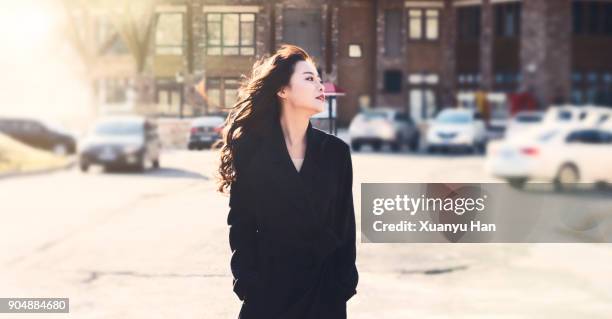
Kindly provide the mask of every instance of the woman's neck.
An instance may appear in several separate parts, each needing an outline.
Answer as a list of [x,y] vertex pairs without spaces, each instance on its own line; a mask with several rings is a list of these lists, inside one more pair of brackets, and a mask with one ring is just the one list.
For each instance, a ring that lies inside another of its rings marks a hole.
[[286,115],[286,113],[280,115],[280,123],[287,146],[289,148],[289,152],[292,157],[300,157],[305,152],[306,138],[306,132],[308,125],[309,121],[308,117],[293,115]]

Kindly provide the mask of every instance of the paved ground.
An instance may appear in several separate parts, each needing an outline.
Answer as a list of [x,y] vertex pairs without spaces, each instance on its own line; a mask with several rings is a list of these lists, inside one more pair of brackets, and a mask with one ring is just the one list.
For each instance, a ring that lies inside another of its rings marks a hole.
[[[70,297],[71,311],[69,315],[0,315],[3,318],[236,318],[240,304],[231,290],[226,220],[227,198],[215,193],[212,181],[215,159],[211,152],[168,151],[162,156],[163,169],[143,174],[93,172],[85,175],[75,170],[42,175],[0,180],[0,297]],[[349,301],[349,318],[609,318],[612,311],[612,245],[598,244],[358,244],[358,264],[360,275],[358,294]],[[354,154],[355,206],[359,214],[359,182],[480,182],[493,181],[482,172],[482,158],[475,156],[435,156],[400,154],[374,154],[367,152]]]

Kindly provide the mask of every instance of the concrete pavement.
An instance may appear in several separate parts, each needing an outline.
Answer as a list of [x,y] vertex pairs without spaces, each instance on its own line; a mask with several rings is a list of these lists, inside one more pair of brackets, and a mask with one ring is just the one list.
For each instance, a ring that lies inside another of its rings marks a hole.
[[[53,316],[65,318],[236,318],[241,304],[232,291],[226,226],[227,198],[214,192],[213,176],[216,158],[212,152],[169,151],[162,155],[162,169],[144,174],[121,172],[82,174],[76,170],[63,171],[50,174],[0,180],[0,240],[0,297],[70,297],[70,314]],[[349,301],[349,318],[608,318],[612,310],[612,245],[605,244],[364,244],[358,243],[358,264],[360,275],[358,294]],[[353,156],[355,207],[359,215],[359,182],[482,182],[493,181],[482,172],[482,158],[477,156],[438,156],[399,154],[375,154],[366,151]],[[41,318],[51,315],[19,314],[0,314],[0,318]]]

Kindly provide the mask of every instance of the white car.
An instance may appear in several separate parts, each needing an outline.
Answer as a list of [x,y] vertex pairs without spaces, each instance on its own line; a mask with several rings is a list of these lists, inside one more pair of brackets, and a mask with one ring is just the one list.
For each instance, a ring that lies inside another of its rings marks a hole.
[[399,151],[404,143],[413,151],[417,150],[419,146],[420,135],[418,128],[410,117],[405,113],[392,108],[378,107],[365,111],[361,112],[354,117],[349,126],[348,130],[352,149],[356,151],[360,150],[363,145],[371,145],[376,152],[385,144],[389,145],[393,151]]
[[556,189],[570,189],[578,183],[612,182],[612,170],[610,166],[612,159],[612,128],[596,127],[576,124],[572,126],[545,126],[532,133],[519,138],[491,143],[488,148],[485,167],[488,172],[494,176],[507,180],[513,187],[522,188],[527,181],[533,180],[551,182],[555,184]]
[[487,136],[486,127],[480,115],[472,109],[458,109],[443,109],[430,124],[426,135],[427,151],[433,152],[439,149],[468,149],[466,150],[485,152],[487,141]]
[[515,137],[524,134],[528,133],[535,128],[539,127],[543,120],[545,112],[535,111],[523,111],[519,112],[510,119],[507,125],[504,137],[507,139]]
[[554,125],[572,125],[581,124],[587,126],[594,126],[612,122],[612,109],[607,107],[589,106],[582,106],[564,105],[562,106],[553,106],[548,109],[545,114],[542,123],[549,126]]

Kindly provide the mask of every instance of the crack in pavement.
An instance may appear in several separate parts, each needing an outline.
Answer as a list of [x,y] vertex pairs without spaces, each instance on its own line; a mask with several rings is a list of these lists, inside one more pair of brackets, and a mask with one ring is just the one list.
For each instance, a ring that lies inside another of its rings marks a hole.
[[142,278],[186,278],[197,277],[202,278],[229,277],[229,274],[191,274],[169,273],[141,273],[133,271],[88,271],[89,273],[88,277],[81,282],[88,284],[99,279],[103,276],[122,276]]
[[432,275],[436,275],[448,273],[461,270],[465,270],[469,267],[466,265],[463,265],[459,266],[450,267],[442,268],[434,268],[422,270],[410,270],[402,269],[399,271],[401,275],[408,274],[417,274]]

